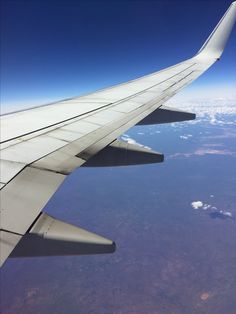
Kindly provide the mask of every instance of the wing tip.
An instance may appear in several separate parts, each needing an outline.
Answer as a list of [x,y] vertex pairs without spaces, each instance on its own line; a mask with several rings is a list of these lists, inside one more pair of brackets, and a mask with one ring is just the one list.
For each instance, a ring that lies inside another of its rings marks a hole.
[[228,39],[231,33],[235,23],[236,17],[236,1],[235,1],[230,4],[230,5],[225,13],[212,32],[196,55],[196,57],[219,60],[221,56],[228,41]]

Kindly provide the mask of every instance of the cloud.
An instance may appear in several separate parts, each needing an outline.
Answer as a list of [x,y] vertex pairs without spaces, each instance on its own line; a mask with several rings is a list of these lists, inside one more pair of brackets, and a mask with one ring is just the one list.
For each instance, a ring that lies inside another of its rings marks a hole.
[[224,211],[220,210],[220,213],[227,217],[231,217],[232,219],[233,215],[232,213],[228,211]]
[[200,201],[195,201],[191,203],[191,205],[194,209],[198,209],[202,207],[203,207],[203,203]]
[[175,109],[179,109],[190,112],[193,112],[197,114],[196,120],[194,120],[182,123],[177,122],[170,124],[175,127],[181,127],[188,124],[195,124],[205,122],[212,125],[218,125],[222,126],[227,125],[234,125],[236,121],[236,95],[233,97],[219,97],[203,98],[199,98],[193,99],[193,97],[184,100],[178,101],[177,99],[174,103],[172,99],[166,104]]
[[204,210],[210,209],[211,207],[212,206],[208,204],[204,204],[202,208]]
[[151,150],[152,149],[148,146],[143,145],[137,142],[137,141],[130,137],[126,134],[124,134],[121,138],[122,140],[130,144],[134,145],[147,149]]
[[220,155],[227,156],[236,157],[236,152],[234,151],[230,151],[226,149],[212,149],[204,147],[201,147],[192,152],[184,153],[176,153],[169,156],[167,157],[170,158],[174,158],[183,157],[187,158],[195,156],[215,155]]
[[129,137],[121,137],[122,140],[129,143],[129,144],[133,144],[136,145],[137,143],[135,140]]
[[192,134],[188,134],[184,135],[180,135],[180,138],[186,140],[190,138],[191,136],[192,138]]
[[235,156],[236,154],[236,152],[234,152],[224,149],[221,150],[217,149],[200,148],[196,150],[193,154],[194,155],[203,156],[208,154],[215,155],[226,155]]
[[222,210],[218,211],[210,212],[209,215],[212,219],[216,219],[217,218],[222,219],[224,220],[228,218],[234,220],[234,218],[231,212],[223,211]]
[[213,148],[218,147],[223,147],[223,144],[219,143],[208,143],[201,145],[204,147],[215,147]]
[[206,140],[210,139],[210,140],[214,139],[213,140],[233,138],[236,138],[236,132],[235,130],[231,128],[230,130],[225,128],[223,130],[223,134],[213,135],[202,136],[202,138]]
[[[210,217],[215,219],[216,218],[224,219],[229,218],[234,219],[233,214],[229,211],[224,210],[220,210],[216,207],[206,203],[204,203],[201,201],[193,201],[191,204],[192,208],[197,209],[202,209],[200,210],[208,211]],[[211,198],[214,195],[210,195]]]

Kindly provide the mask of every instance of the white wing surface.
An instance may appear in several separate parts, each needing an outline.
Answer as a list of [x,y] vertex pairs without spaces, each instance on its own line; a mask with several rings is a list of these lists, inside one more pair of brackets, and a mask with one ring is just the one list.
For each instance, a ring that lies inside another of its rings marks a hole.
[[115,244],[111,241],[99,236],[51,217],[41,211],[64,180],[72,171],[81,166],[99,166],[139,164],[163,161],[163,155],[153,151],[116,140],[119,136],[131,127],[137,124],[145,124],[162,123],[194,119],[196,115],[165,107],[163,104],[180,90],[192,82],[220,58],[236,18],[236,2],[233,2],[215,29],[201,49],[194,57],[161,71],[109,88],[76,98],[67,99],[63,101],[12,113],[1,116],[1,231],[1,243],[0,256],[2,265],[8,256],[32,256],[57,255],[107,253],[115,251]]

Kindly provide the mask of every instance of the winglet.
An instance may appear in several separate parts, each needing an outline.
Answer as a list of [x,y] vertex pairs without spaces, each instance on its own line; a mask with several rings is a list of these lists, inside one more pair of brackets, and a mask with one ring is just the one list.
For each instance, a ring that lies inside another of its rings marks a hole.
[[230,6],[211,34],[206,41],[199,51],[198,50],[197,56],[207,58],[220,59],[233,27],[236,19],[236,1],[234,1]]

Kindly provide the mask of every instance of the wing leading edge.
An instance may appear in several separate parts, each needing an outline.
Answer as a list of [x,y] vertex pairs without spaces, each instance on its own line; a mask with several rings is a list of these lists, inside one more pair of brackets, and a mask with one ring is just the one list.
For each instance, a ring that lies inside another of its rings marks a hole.
[[47,215],[41,211],[67,176],[76,168],[84,165],[91,166],[122,165],[163,161],[163,155],[146,149],[122,143],[116,139],[133,125],[142,124],[162,123],[195,119],[194,114],[173,110],[163,105],[167,100],[193,81],[209,68],[214,62],[220,58],[234,24],[236,16],[236,2],[233,2],[208,39],[196,55],[192,58],[166,69],[123,84],[80,97],[70,99],[57,103],[30,109],[1,116],[1,231],[0,266],[4,263],[8,256],[33,256],[108,253],[116,250],[113,242],[77,227],[69,225]]

